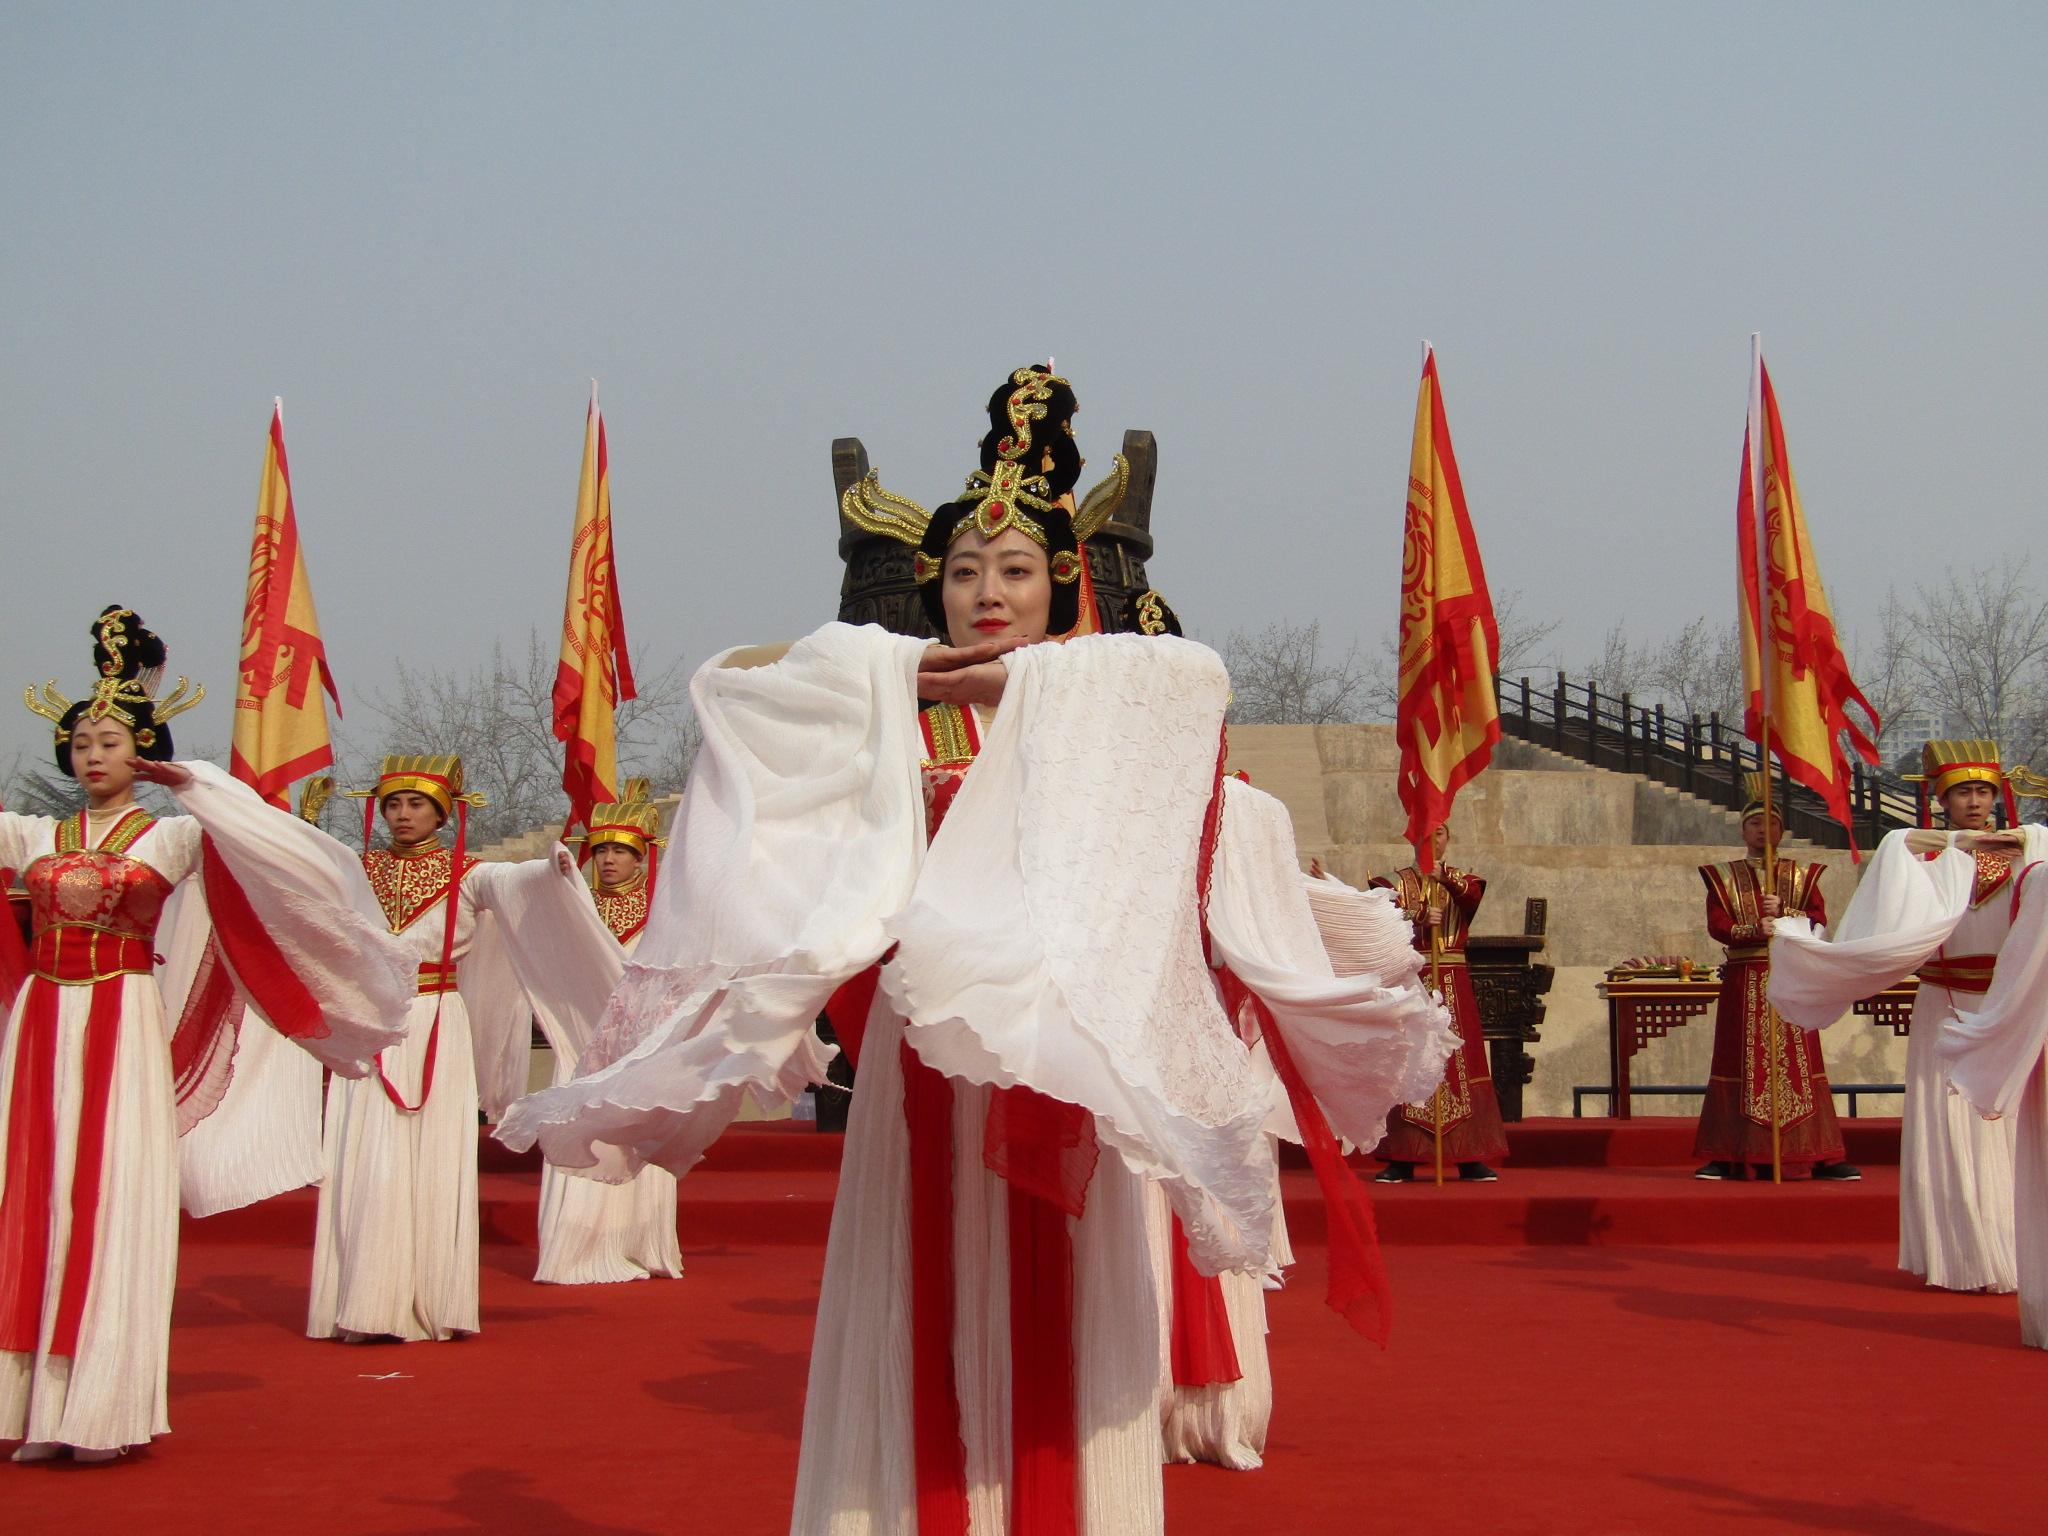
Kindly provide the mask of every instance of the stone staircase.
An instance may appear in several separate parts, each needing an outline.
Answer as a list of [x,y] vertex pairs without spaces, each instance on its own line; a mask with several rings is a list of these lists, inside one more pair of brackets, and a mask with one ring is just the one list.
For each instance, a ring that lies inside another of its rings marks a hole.
[[[1731,859],[1742,846],[1736,813],[1644,776],[1595,767],[1531,743],[1509,740],[1497,747],[1493,766],[1460,792],[1452,825],[1451,861],[1486,876],[1489,891],[1475,928],[1482,933],[1520,933],[1528,897],[1548,900],[1546,960],[1557,969],[1525,1108],[1529,1115],[1569,1115],[1572,1086],[1607,1080],[1606,1010],[1595,989],[1609,966],[1639,954],[1683,954],[1714,964],[1720,952],[1707,936],[1699,865]],[[1238,726],[1230,732],[1231,764],[1288,805],[1303,857],[1318,856],[1332,873],[1354,885],[1411,861],[1396,786],[1398,744],[1392,726]],[[1860,1023],[1844,1022],[1824,1039],[1832,1071],[1842,1081],[1897,1081],[1903,1071],[1903,1042]],[[1704,1082],[1711,1042],[1711,1023],[1703,1019],[1656,1043],[1637,1059],[1636,1080],[1643,1084]],[[1832,912],[1847,904],[1860,872],[1844,852],[1787,839],[1787,852],[1828,865],[1823,887]],[[1697,1113],[1696,1098],[1642,1100],[1639,1113]]]

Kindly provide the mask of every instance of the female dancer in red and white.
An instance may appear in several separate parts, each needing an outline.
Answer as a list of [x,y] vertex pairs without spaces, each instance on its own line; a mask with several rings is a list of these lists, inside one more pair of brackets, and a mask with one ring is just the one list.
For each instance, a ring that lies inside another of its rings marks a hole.
[[[1132,1536],[1162,1530],[1158,1309],[1145,1235],[1145,1181],[1166,1189],[1199,1269],[1264,1271],[1272,1226],[1273,1173],[1263,1089],[1203,959],[1200,917],[1228,681],[1212,652],[1185,641],[1104,634],[1043,646],[1075,626],[1082,564],[1076,540],[1106,517],[1113,489],[1073,510],[1072,391],[1044,370],[1020,368],[994,395],[982,464],[960,500],[930,513],[863,481],[842,504],[850,521],[909,543],[928,612],[950,646],[834,624],[780,652],[729,652],[699,671],[692,688],[706,740],[682,808],[681,850],[581,1077],[515,1105],[500,1134],[569,1166],[642,1160],[686,1170],[751,1096],[785,1100],[824,1076],[825,1053],[809,1025],[826,999],[860,1065],[817,1318],[792,1531],[802,1536],[1021,1532]],[[1432,1082],[1451,1043],[1445,1018],[1419,991],[1291,976],[1213,920],[1219,953],[1280,1035],[1303,1042],[1288,1060],[1376,1131],[1389,1106]]]
[[[0,1438],[24,1439],[14,1459],[104,1460],[167,1431],[167,1362],[178,1227],[178,1125],[220,1100],[242,1002],[341,1076],[363,1073],[377,1050],[397,1036],[411,984],[408,965],[380,925],[359,868],[344,848],[204,763],[174,763],[167,722],[201,695],[182,680],[167,698],[156,697],[166,649],[129,609],[108,607],[93,625],[98,680],[89,698],[70,704],[49,683],[29,701],[56,724],[56,765],[84,788],[87,809],[61,820],[0,814],[0,865],[20,870],[33,902],[33,954],[0,1045]],[[229,985],[234,1006],[168,1019],[153,973],[156,938],[171,897],[186,880],[203,883]],[[134,800],[138,778],[169,788],[188,815],[159,821]]]
[[[379,1339],[442,1340],[478,1331],[477,1076],[464,989],[487,983],[498,996],[523,992],[559,1018],[594,1020],[618,972],[617,946],[603,930],[569,852],[558,845],[551,858],[515,863],[470,862],[461,825],[467,806],[460,758],[449,756],[387,756],[365,812],[382,814],[389,846],[363,854],[363,865],[390,933],[409,956],[418,980],[403,1041],[383,1052],[369,1077],[330,1083],[307,1333],[357,1342]],[[454,845],[443,844],[439,831],[453,814],[458,820]]]

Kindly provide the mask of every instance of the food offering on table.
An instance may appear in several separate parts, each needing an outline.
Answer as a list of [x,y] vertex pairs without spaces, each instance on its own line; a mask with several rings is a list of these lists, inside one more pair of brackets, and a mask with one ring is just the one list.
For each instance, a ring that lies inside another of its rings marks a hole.
[[1607,979],[1611,981],[1654,980],[1671,980],[1713,982],[1716,978],[1716,967],[1696,963],[1690,956],[1674,955],[1641,955],[1628,958],[1607,970]]

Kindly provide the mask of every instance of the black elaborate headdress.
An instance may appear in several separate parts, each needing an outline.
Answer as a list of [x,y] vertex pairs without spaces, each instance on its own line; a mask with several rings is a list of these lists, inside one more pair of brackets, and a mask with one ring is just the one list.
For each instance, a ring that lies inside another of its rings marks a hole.
[[1071,515],[1061,501],[1077,484],[1082,463],[1071,429],[1077,403],[1070,383],[1041,364],[1015,369],[989,399],[989,431],[980,442],[980,468],[971,474],[960,497],[931,511],[880,486],[875,470],[848,488],[841,500],[842,518],[861,531],[913,546],[913,572],[927,618],[941,637],[947,633],[940,579],[948,547],[970,527],[989,540],[1014,527],[1046,551],[1053,586],[1048,631],[1059,636],[1077,627],[1083,566],[1082,545],[1108,522],[1128,488],[1129,466],[1119,453],[1111,474],[1089,492]]
[[165,762],[175,756],[167,721],[200,702],[206,690],[179,676],[167,698],[156,698],[168,652],[162,638],[146,627],[132,609],[113,604],[102,611],[91,626],[96,679],[91,695],[73,703],[57,691],[55,680],[23,691],[28,708],[54,722],[54,759],[60,772],[75,778],[71,760],[71,734],[81,720],[96,722],[110,717],[128,728],[135,739],[138,757]]

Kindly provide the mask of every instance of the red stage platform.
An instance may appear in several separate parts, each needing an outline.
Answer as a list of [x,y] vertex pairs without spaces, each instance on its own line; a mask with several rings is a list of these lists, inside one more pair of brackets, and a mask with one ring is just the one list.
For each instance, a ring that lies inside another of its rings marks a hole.
[[[1278,1409],[1266,1469],[1251,1474],[1173,1467],[1166,1472],[1172,1536],[1388,1531],[1573,1533],[1822,1531],[1937,1536],[2039,1530],[2048,1488],[2038,1429],[2048,1413],[2048,1354],[2020,1349],[2013,1298],[1932,1293],[1893,1270],[1895,1170],[1871,1155],[1886,1131],[1867,1121],[1864,1184],[1764,1187],[1693,1182],[1676,1127],[1643,1121],[1530,1124],[1515,1132],[1515,1160],[1498,1185],[1375,1189],[1396,1295],[1394,1346],[1384,1355],[1349,1333],[1321,1304],[1322,1268],[1304,1173],[1287,1175],[1303,1262],[1270,1307]],[[486,1175],[485,1334],[457,1345],[351,1347],[302,1339],[311,1196],[188,1226],[174,1322],[171,1437],[111,1468],[0,1467],[0,1530],[239,1536],[241,1532],[524,1533],[594,1536],[786,1531],[807,1356],[837,1144],[803,1128],[737,1129],[683,1185],[684,1280],[568,1290],[530,1284],[535,1174],[496,1154]]]

